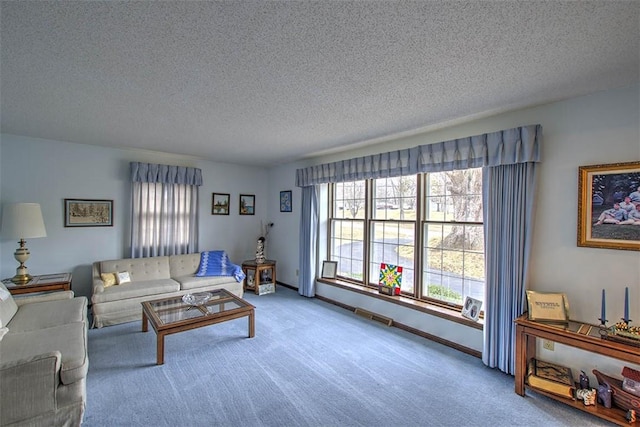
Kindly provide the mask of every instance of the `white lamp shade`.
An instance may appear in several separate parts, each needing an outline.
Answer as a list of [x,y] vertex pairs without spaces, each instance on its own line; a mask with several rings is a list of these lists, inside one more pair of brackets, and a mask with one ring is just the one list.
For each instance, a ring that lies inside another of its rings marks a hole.
[[20,239],[46,237],[46,232],[41,211],[40,204],[36,203],[16,203],[14,204],[6,204],[3,206],[2,219],[2,235],[7,238],[15,238]]

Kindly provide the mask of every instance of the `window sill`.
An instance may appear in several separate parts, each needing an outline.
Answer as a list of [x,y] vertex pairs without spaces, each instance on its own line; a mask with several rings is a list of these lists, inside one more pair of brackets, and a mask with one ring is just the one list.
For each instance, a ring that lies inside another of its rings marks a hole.
[[316,281],[372,297],[376,298],[414,310],[438,317],[479,330],[483,330],[484,324],[484,319],[480,318],[477,322],[463,317],[459,311],[443,305],[441,306],[434,303],[429,303],[404,296],[389,296],[381,294],[376,290],[371,288],[336,279],[317,278]]

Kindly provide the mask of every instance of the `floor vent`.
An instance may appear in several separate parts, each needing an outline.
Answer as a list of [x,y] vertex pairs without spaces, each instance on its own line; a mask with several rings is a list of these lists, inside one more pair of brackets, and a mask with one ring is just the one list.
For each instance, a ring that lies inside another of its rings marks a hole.
[[386,324],[388,326],[392,326],[393,320],[393,319],[384,316],[365,310],[361,308],[355,308],[354,313],[360,316]]

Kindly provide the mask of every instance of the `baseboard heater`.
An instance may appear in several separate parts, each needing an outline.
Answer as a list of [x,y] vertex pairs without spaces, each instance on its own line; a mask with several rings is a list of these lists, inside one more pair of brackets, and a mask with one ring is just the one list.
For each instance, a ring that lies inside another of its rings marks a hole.
[[356,314],[366,318],[380,322],[385,324],[388,326],[392,326],[393,320],[393,319],[384,316],[365,310],[361,308],[355,308],[354,312]]

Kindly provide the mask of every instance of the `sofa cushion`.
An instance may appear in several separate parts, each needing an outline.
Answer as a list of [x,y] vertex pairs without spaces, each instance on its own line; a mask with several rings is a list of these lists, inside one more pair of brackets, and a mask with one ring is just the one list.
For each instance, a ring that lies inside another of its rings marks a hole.
[[103,282],[103,285],[106,289],[106,287],[113,286],[117,284],[116,275],[116,273],[101,273],[100,276]]
[[32,303],[22,305],[11,321],[9,326],[12,332],[19,332],[36,330],[76,322],[81,322],[86,318],[87,308],[87,301],[86,297],[78,297],[76,298]]
[[130,272],[125,271],[124,272],[120,272],[116,273],[116,280],[118,285],[120,285],[131,282],[131,277],[129,273]]
[[236,283],[236,281],[233,277],[229,276],[214,276],[204,277],[184,276],[175,278],[180,284],[181,290],[188,290],[200,288],[205,286],[218,285],[223,285],[229,283]]
[[180,277],[185,276],[194,275],[198,269],[200,262],[201,257],[199,253],[190,254],[172,255],[169,257],[170,269],[170,273],[172,278]]
[[17,305],[14,300],[12,296],[5,286],[5,285],[0,282],[0,327],[8,325],[8,324],[16,313],[18,309]]
[[150,296],[167,293],[176,292],[180,290],[180,284],[174,280],[168,278],[166,279],[147,280],[141,281],[135,281],[117,286],[105,288],[103,292],[92,294],[92,303],[101,303],[145,296]]
[[2,343],[2,352],[0,356],[0,362],[9,362],[21,359],[31,358],[35,355],[58,351],[62,354],[60,379],[63,384],[71,384],[86,377],[88,369],[87,346],[87,326],[85,322],[75,322],[67,324],[33,331],[17,332],[11,331],[4,336]]
[[126,271],[129,272],[132,282],[138,281],[164,279],[170,279],[169,256],[162,256],[160,257],[137,258],[113,260],[100,262],[100,273],[114,273]]

